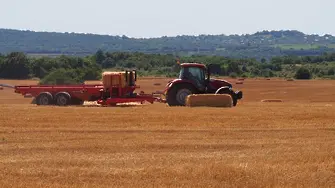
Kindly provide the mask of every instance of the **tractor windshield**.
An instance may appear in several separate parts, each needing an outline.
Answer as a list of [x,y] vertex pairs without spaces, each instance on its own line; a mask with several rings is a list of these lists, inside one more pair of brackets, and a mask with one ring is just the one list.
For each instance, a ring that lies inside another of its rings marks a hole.
[[203,87],[205,83],[205,72],[202,68],[196,67],[183,67],[180,72],[179,77],[179,79],[183,79],[190,80],[196,83],[199,87]]

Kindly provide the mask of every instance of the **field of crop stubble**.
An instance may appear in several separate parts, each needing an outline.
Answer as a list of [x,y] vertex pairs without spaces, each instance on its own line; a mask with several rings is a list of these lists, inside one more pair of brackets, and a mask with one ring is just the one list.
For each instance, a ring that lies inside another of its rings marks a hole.
[[[0,90],[0,187],[151,187],[155,186],[214,187],[328,187],[335,186],[335,81],[297,81],[291,82],[280,80],[246,80],[243,85],[233,86],[244,91],[244,99],[234,109],[210,108],[174,108],[161,104],[119,108],[75,107],[39,107],[29,104],[32,99],[26,99],[9,89]],[[144,91],[148,92],[162,89],[167,81],[166,79],[155,80],[141,78],[138,82]],[[34,81],[1,81],[0,83],[19,84],[33,84]],[[284,103],[261,103],[261,99],[282,99]],[[153,86],[154,82],[161,82],[162,86]]]

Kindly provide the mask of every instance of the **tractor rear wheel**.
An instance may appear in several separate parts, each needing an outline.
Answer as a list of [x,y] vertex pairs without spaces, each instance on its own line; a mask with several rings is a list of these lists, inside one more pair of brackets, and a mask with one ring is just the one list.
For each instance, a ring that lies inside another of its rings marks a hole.
[[169,106],[185,106],[186,97],[189,95],[193,94],[196,92],[193,86],[189,84],[179,84],[174,86],[168,91],[167,96],[167,102]]

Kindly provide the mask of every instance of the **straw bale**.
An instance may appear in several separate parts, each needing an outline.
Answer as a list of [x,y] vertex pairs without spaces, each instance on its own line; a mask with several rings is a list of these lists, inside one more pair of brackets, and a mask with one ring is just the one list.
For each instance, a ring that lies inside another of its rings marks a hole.
[[[121,85],[121,87],[125,87],[126,83],[125,72],[103,72],[102,77],[103,84],[105,88],[111,88],[109,87],[114,86]],[[119,78],[119,77],[121,74],[121,84]]]
[[[126,72],[124,71],[120,72],[103,72],[102,75],[102,81],[105,88],[110,88],[112,86],[117,86],[121,85],[121,87],[124,87],[130,84],[130,75],[128,72],[128,79],[126,79]],[[133,81],[135,78],[135,73],[133,70]],[[121,84],[120,81],[120,74],[121,76]]]
[[208,107],[233,107],[233,103],[232,98],[230,95],[226,94],[191,94],[193,95],[188,95],[186,99],[185,105],[191,107],[207,106]]

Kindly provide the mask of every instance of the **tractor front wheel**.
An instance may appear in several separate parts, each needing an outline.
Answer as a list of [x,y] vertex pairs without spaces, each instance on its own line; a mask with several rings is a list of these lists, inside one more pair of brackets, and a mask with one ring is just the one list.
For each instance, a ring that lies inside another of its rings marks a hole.
[[179,84],[174,86],[168,91],[167,96],[167,102],[169,106],[185,106],[186,98],[187,96],[195,93],[195,91],[194,87],[188,84]]
[[222,89],[218,91],[215,93],[220,94],[226,94],[231,95],[233,102],[233,106],[236,106],[237,104],[237,99],[238,101],[237,97],[234,92],[229,89]]

